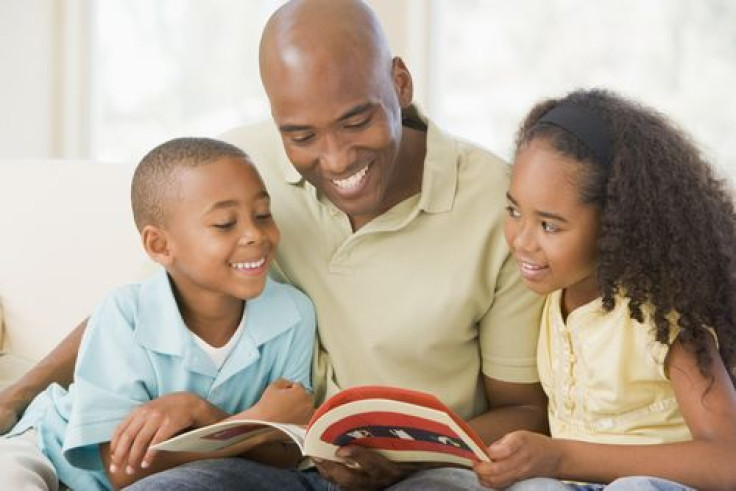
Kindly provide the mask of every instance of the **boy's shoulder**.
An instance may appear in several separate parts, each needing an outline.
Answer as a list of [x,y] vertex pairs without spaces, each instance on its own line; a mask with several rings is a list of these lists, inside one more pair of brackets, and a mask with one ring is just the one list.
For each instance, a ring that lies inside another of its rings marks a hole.
[[97,321],[111,320],[115,318],[124,320],[131,328],[135,328],[141,317],[143,311],[155,312],[161,315],[165,311],[174,310],[166,313],[173,315],[178,312],[172,291],[165,270],[155,272],[138,282],[118,286],[109,291],[97,305],[92,316]]
[[265,302],[280,302],[287,301],[294,304],[301,313],[306,309],[310,311],[314,310],[313,305],[309,297],[299,289],[292,285],[278,281],[268,276],[263,292],[258,298]]

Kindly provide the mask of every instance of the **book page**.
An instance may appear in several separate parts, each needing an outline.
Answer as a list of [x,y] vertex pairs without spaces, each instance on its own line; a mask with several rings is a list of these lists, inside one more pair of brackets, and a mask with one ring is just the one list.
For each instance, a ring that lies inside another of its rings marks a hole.
[[225,421],[189,431],[152,446],[152,450],[210,452],[222,449],[249,439],[261,437],[261,442],[277,440],[278,436],[277,432],[287,436],[294,441],[303,453],[304,451],[305,428],[297,425],[257,420],[245,419]]

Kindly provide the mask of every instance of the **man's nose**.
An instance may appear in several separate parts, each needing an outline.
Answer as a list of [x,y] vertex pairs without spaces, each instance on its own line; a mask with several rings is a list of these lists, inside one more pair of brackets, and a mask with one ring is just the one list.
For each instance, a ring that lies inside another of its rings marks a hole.
[[350,166],[353,160],[351,148],[349,144],[341,139],[333,135],[329,135],[324,138],[324,143],[321,150],[320,161],[322,170],[334,176],[341,176]]

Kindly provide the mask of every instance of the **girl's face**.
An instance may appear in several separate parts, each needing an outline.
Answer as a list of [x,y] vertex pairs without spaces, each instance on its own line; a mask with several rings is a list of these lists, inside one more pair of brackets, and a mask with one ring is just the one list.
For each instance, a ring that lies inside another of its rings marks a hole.
[[512,173],[510,188],[507,194],[508,202],[508,216],[505,223],[505,235],[511,251],[517,262],[522,277],[530,289],[541,294],[547,294],[559,289],[564,289],[563,306],[566,312],[595,299],[599,294],[595,273],[597,249],[596,242],[599,225],[599,211],[594,205],[581,204],[579,187],[580,179],[585,169],[584,165],[559,153],[545,140],[537,139],[522,147],[518,154]]

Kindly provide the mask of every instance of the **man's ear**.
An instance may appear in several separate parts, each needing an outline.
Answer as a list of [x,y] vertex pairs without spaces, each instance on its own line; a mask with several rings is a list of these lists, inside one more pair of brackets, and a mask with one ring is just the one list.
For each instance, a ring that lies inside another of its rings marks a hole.
[[146,225],[141,232],[142,243],[145,251],[150,258],[163,266],[169,266],[173,260],[173,255],[171,249],[171,244],[168,235],[164,229],[154,225]]
[[413,97],[413,82],[411,74],[403,61],[400,57],[394,57],[392,61],[392,79],[402,108],[406,108],[412,103]]

